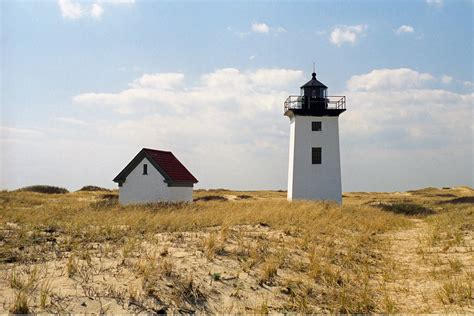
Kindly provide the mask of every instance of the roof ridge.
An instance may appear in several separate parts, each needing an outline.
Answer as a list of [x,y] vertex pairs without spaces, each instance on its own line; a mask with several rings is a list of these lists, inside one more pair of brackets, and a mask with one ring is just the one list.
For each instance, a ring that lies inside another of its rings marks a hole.
[[142,148],[142,150],[151,151],[160,152],[169,153],[173,153],[170,151],[161,150],[149,148]]

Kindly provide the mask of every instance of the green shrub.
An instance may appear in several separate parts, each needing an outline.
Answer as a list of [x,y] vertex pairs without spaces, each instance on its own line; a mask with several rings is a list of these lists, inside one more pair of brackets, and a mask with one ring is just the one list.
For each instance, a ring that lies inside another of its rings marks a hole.
[[79,191],[112,191],[110,190],[109,189],[96,186],[90,185],[86,185],[88,186],[85,186],[78,190]]
[[34,185],[32,186],[24,187],[17,190],[17,191],[24,192],[32,192],[48,194],[61,194],[70,193],[67,189],[59,187],[46,185]]
[[237,199],[243,200],[250,199],[254,198],[250,195],[243,194],[239,195],[238,194]]
[[386,211],[389,211],[397,214],[401,214],[415,216],[423,216],[430,215],[434,214],[434,211],[430,209],[423,206],[411,203],[394,203],[392,204],[379,204],[379,207]]
[[459,197],[451,199],[450,200],[441,202],[441,203],[458,204],[474,204],[474,196],[462,196],[464,197]]
[[197,201],[227,201],[227,198],[223,196],[213,195],[207,195],[205,196],[199,197],[194,199],[195,203]]

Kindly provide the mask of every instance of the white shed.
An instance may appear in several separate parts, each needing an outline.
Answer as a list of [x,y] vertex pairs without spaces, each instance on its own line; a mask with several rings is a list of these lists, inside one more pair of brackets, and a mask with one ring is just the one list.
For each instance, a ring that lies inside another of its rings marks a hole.
[[113,180],[119,184],[119,202],[122,204],[141,203],[158,202],[192,202],[193,185],[198,181],[174,155],[172,152],[143,148],[133,159]]

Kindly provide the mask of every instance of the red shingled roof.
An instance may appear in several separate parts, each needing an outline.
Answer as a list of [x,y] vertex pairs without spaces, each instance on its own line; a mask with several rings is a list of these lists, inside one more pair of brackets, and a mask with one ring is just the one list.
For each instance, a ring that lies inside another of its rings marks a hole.
[[173,154],[172,152],[166,151],[156,150],[145,148],[143,149],[153,161],[170,177],[173,182],[188,182],[197,183],[198,181],[186,168]]
[[168,185],[172,184],[178,186],[182,184],[197,183],[198,181],[186,168],[171,152],[151,149],[147,148],[143,148],[134,158],[113,180],[114,182],[123,183],[132,170],[145,158],[148,158],[154,166],[163,176]]

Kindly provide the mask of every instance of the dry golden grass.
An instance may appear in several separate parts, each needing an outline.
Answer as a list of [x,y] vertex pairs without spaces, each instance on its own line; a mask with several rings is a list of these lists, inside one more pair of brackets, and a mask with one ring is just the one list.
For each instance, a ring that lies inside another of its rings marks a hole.
[[262,191],[199,190],[195,192],[196,203],[179,205],[159,204],[118,206],[115,192],[85,191],[63,194],[43,194],[31,192],[0,192],[0,298],[0,312],[153,312],[208,312],[241,313],[297,312],[306,313],[329,312],[337,313],[402,312],[472,312],[474,208],[470,199],[474,196],[473,189],[462,187],[443,190],[433,188],[399,193],[345,193],[343,206],[331,203],[306,201],[286,202],[286,192]]

